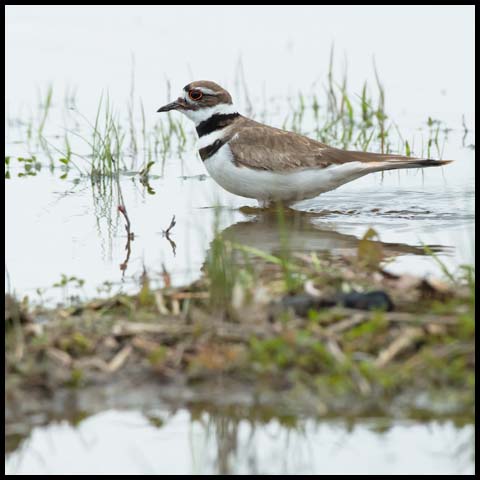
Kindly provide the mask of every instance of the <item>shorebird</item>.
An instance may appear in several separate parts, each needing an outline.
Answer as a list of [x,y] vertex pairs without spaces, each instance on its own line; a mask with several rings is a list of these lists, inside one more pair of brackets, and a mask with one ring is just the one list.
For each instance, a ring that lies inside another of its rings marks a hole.
[[416,158],[399,155],[344,150],[332,147],[302,135],[263,124],[239,114],[228,91],[212,81],[197,81],[187,84],[178,99],[160,108],[157,112],[179,111],[194,122],[199,139],[199,154],[210,176],[226,190],[240,196],[257,199],[262,207],[277,201],[289,204],[314,197],[370,173],[395,169],[420,168],[444,165],[452,161]]

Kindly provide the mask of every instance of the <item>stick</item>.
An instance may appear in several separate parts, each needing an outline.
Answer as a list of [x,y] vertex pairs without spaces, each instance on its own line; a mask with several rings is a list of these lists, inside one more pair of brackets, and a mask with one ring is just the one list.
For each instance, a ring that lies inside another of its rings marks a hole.
[[172,248],[172,250],[175,257],[176,254],[176,244],[170,237],[170,233],[173,228],[176,224],[175,215],[173,215],[172,219],[168,228],[167,229],[162,231],[163,236],[168,240]]
[[123,263],[120,264],[120,270],[124,273],[127,267],[131,252],[131,243],[134,239],[134,233],[130,231],[130,226],[131,226],[129,218],[126,209],[124,205],[118,205],[118,211],[123,214],[124,218],[125,218],[126,222],[125,228],[127,233],[127,242],[125,248],[127,251],[127,255]]
[[383,367],[386,365],[396,356],[403,350],[404,350],[413,344],[416,340],[424,335],[424,331],[420,328],[414,327],[409,327],[404,330],[396,339],[383,350],[379,354],[375,362],[375,367]]

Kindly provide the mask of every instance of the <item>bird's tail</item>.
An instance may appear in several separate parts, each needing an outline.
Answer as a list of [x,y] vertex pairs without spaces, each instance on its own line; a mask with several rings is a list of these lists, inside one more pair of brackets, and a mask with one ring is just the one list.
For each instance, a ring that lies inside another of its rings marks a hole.
[[424,159],[407,157],[401,158],[387,158],[390,156],[385,155],[386,159],[378,165],[378,171],[400,169],[417,168],[436,167],[448,164],[454,160],[442,160]]
[[371,171],[380,171],[398,169],[416,168],[437,167],[451,163],[454,160],[437,160],[411,157],[394,154],[382,154],[366,152],[355,152],[346,152],[352,160],[362,162]]

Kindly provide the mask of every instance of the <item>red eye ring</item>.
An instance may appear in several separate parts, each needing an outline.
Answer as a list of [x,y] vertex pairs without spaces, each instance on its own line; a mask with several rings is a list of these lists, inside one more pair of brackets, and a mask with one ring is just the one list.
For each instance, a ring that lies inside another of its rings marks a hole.
[[203,96],[203,93],[199,90],[190,90],[188,96],[189,94],[189,98],[195,101],[196,101],[200,100]]

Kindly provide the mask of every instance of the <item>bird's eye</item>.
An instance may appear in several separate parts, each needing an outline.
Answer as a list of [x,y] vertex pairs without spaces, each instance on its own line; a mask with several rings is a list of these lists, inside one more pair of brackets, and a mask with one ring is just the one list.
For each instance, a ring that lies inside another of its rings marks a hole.
[[190,90],[189,92],[189,96],[192,100],[196,101],[200,100],[203,96],[203,93],[199,90]]

